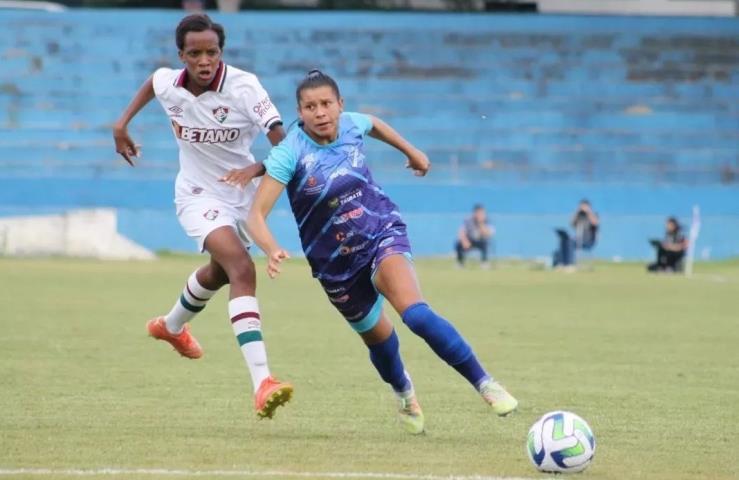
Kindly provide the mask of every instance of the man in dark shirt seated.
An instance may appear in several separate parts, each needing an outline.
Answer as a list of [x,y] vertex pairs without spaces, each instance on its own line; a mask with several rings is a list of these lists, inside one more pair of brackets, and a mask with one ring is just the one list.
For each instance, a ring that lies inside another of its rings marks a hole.
[[688,241],[683,234],[680,224],[675,217],[669,217],[666,222],[666,230],[664,239],[662,241],[651,239],[650,242],[657,250],[657,256],[656,261],[647,267],[648,271],[653,272],[675,272],[682,271],[683,267],[683,259],[688,247]]
[[566,267],[574,265],[576,261],[575,254],[577,250],[589,250],[593,248],[596,242],[597,234],[599,226],[599,217],[593,210],[590,203],[587,199],[583,199],[579,204],[577,209],[573,215],[571,225],[574,230],[574,236],[564,229],[554,229],[559,237],[559,248],[553,253],[553,267]]

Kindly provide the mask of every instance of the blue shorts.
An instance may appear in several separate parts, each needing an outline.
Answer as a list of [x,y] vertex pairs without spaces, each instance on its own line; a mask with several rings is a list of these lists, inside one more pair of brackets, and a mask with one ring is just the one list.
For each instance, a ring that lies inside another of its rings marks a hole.
[[399,254],[411,259],[411,250],[409,241],[406,235],[389,234],[377,239],[373,260],[356,274],[348,279],[340,282],[320,281],[323,288],[332,304],[340,312],[355,331],[361,333],[371,330],[376,325],[381,317],[383,298],[375,288],[373,279],[379,264],[387,257]]

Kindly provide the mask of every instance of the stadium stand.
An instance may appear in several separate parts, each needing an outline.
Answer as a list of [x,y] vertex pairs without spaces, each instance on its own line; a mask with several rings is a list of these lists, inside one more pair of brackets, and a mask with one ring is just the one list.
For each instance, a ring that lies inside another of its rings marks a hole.
[[[469,204],[490,198],[490,210],[514,216],[512,232],[528,229],[526,215],[563,215],[580,196],[591,197],[605,215],[644,215],[689,214],[692,203],[701,203],[709,226],[711,213],[731,217],[738,234],[739,123],[739,23],[731,19],[424,14],[244,12],[214,17],[227,28],[226,60],[258,74],[287,120],[294,118],[294,86],[308,69],[319,66],[339,78],[348,108],[381,115],[429,153],[435,172],[420,188],[411,176],[399,180],[403,162],[395,153],[372,143],[369,157],[378,178],[401,193],[400,204],[409,214],[432,214],[428,203],[413,205],[414,192],[424,191],[456,200],[437,202],[464,212]],[[0,214],[61,206],[107,206],[130,210],[119,214],[119,222],[131,225],[131,235],[150,248],[189,248],[170,211],[171,182],[177,168],[177,150],[159,106],[152,103],[135,121],[130,132],[145,147],[139,168],[129,169],[114,153],[109,128],[140,83],[158,66],[178,64],[172,34],[181,12],[71,10],[61,13],[5,11],[0,14],[0,51],[5,67],[0,76]],[[172,233],[158,244],[146,239],[143,219],[165,211]],[[549,234],[536,247],[498,238],[502,254],[541,255],[553,239]],[[604,225],[602,255],[642,256],[650,251],[621,240],[609,248]],[[425,253],[450,252],[451,239],[442,244],[423,240],[417,249]],[[736,247],[712,246],[713,256],[738,255]],[[268,150],[264,141],[254,151],[260,157]],[[630,224],[632,234],[641,226]]]

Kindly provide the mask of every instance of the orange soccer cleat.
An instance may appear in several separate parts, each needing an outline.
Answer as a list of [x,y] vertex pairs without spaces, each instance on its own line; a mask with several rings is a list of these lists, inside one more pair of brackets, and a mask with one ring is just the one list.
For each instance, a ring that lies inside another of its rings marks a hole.
[[288,383],[281,382],[270,376],[262,381],[255,395],[255,406],[258,418],[272,418],[277,407],[285,404],[291,399],[293,391],[293,386]]
[[191,335],[189,324],[186,324],[183,329],[179,334],[174,334],[168,331],[164,317],[160,316],[152,319],[147,323],[147,329],[150,336],[156,339],[163,340],[171,344],[178,353],[185,357],[193,359],[199,358],[203,355],[203,351],[197,340]]

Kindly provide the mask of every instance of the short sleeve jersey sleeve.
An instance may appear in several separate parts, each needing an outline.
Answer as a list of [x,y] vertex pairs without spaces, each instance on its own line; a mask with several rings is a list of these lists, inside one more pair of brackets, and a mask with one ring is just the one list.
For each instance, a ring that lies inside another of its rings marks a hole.
[[344,114],[346,114],[351,120],[363,133],[365,135],[372,130],[373,126],[372,119],[368,115],[360,113],[354,112],[348,112]]
[[152,75],[152,81],[155,95],[160,98],[165,92],[169,86],[173,85],[174,80],[179,72],[168,68],[158,68]]
[[253,77],[244,91],[243,98],[245,111],[251,120],[260,127],[261,131],[266,134],[274,124],[282,121],[276,106],[272,102],[268,94],[256,77]]
[[284,185],[288,184],[295,174],[297,166],[297,156],[293,149],[288,144],[286,139],[278,145],[272,148],[267,158],[264,162],[265,167],[268,175]]

